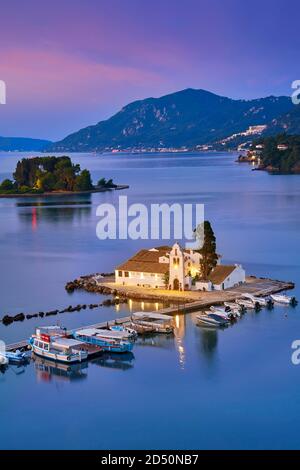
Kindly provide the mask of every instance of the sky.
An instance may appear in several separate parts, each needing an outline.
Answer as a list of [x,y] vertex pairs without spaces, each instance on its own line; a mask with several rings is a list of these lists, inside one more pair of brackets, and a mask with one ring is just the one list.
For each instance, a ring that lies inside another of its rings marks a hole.
[[190,87],[208,90],[224,96],[247,99],[271,95],[291,95],[291,82],[300,78],[299,62],[300,40],[300,3],[295,0],[75,0],[2,0],[0,4],[0,79],[6,82],[6,105],[0,105],[0,135],[30,137],[58,140],[75,131],[109,117],[131,101],[152,96],[156,97]]

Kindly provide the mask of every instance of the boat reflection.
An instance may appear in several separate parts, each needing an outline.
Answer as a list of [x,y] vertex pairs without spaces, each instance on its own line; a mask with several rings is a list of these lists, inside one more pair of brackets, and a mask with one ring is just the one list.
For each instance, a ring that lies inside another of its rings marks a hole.
[[33,353],[32,358],[34,364],[38,381],[49,382],[53,380],[53,379],[61,381],[72,381],[84,379],[87,377],[86,369],[88,368],[88,363],[89,362],[85,361],[81,363],[73,364],[66,364],[60,363],[42,358],[37,356]]
[[98,366],[112,369],[127,370],[133,367],[134,354],[131,352],[119,354],[115,353],[103,353],[102,355],[95,358],[90,361],[92,365],[93,364]]

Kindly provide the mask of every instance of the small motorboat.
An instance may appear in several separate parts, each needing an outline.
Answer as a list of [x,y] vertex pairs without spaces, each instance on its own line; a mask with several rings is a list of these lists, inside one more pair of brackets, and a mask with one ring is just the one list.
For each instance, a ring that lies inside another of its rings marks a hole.
[[230,309],[232,311],[238,314],[238,316],[241,316],[241,314],[245,313],[246,309],[246,308],[234,302],[224,302],[224,305]]
[[208,326],[220,327],[224,327],[229,325],[229,320],[226,319],[221,316],[211,312],[205,312],[205,314],[200,314],[196,316],[197,322],[198,324]]
[[250,299],[253,303],[256,303],[264,307],[271,307],[273,304],[273,300],[269,298],[258,297],[248,293],[244,293],[246,294],[243,294],[242,298]]
[[221,316],[226,319],[231,320],[235,320],[238,315],[233,311],[227,307],[223,308],[224,307],[219,307],[211,306],[210,309],[211,312]]
[[24,364],[28,359],[28,355],[26,352],[22,352],[18,350],[14,352],[6,352],[6,356],[10,364]]
[[252,301],[252,300],[244,298],[237,298],[236,301],[237,304],[244,307],[248,309],[253,309],[257,310],[257,311],[261,309],[261,306],[257,303]]
[[281,294],[274,294],[270,296],[271,298],[274,302],[283,304],[295,306],[298,303],[296,298],[294,297],[289,296]]

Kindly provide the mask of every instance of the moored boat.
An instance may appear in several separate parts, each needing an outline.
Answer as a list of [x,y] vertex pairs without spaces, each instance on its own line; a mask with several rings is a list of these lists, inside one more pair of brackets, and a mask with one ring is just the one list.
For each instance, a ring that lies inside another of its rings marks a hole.
[[23,364],[28,361],[28,355],[26,352],[22,352],[18,350],[14,352],[7,351],[6,354],[7,359],[10,364]]
[[236,301],[237,304],[244,307],[244,308],[251,309],[260,310],[261,308],[261,306],[257,303],[252,301],[252,300],[244,298],[240,297],[242,298],[237,298]]
[[242,298],[249,299],[254,303],[261,305],[259,306],[270,307],[273,305],[273,300],[270,298],[258,297],[248,293],[244,293],[246,294],[243,294]]
[[174,332],[173,317],[166,315],[153,312],[134,312],[131,317],[131,323],[135,324],[140,326],[151,327],[155,333],[165,333],[169,334]]
[[109,330],[114,331],[121,332],[123,336],[124,339],[135,340],[137,337],[137,333],[134,329],[127,326],[119,325],[114,325],[109,327]]
[[244,313],[245,313],[246,309],[246,308],[234,302],[224,302],[224,305],[229,308],[230,308],[231,311],[236,312],[240,315],[237,316],[239,316]]
[[227,320],[232,320],[237,319],[235,318],[241,315],[235,311],[233,311],[228,307],[222,307],[216,306],[218,307],[212,306],[210,307],[210,311],[219,315],[220,315],[224,318],[229,319]]
[[224,318],[221,316],[211,312],[205,312],[205,314],[200,314],[196,316],[197,324],[207,326],[220,327],[224,327],[229,325],[229,321]]
[[38,356],[56,361],[70,364],[85,361],[88,357],[88,353],[82,347],[82,343],[66,336],[66,331],[58,327],[43,327],[41,328],[36,328],[36,332],[31,337],[29,341],[33,352]]
[[270,296],[274,302],[283,304],[295,306],[298,302],[296,298],[293,295],[293,297],[282,294],[274,294]]
[[126,352],[130,352],[133,347],[133,343],[127,339],[124,339],[124,336],[120,334],[121,332],[91,328],[84,329],[78,330],[73,333],[74,338],[81,342],[96,346],[101,347],[103,351],[121,353]]

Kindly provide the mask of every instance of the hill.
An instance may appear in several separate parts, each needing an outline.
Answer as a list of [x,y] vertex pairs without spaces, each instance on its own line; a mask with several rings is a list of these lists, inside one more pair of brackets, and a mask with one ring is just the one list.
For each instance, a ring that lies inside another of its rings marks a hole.
[[49,151],[109,151],[114,149],[125,150],[142,150],[166,148],[179,148],[183,147],[194,148],[200,145],[218,142],[233,134],[243,132],[251,126],[262,125],[268,125],[276,118],[292,111],[293,105],[289,97],[270,97],[252,100],[235,100],[217,95],[204,90],[188,89],[157,98],[150,98],[134,102],[126,106],[110,118],[71,134],[61,141],[50,146]]

